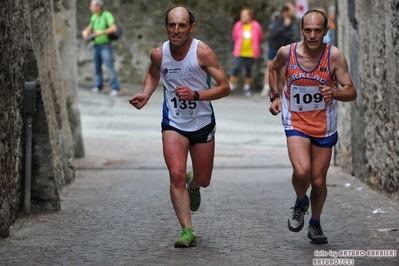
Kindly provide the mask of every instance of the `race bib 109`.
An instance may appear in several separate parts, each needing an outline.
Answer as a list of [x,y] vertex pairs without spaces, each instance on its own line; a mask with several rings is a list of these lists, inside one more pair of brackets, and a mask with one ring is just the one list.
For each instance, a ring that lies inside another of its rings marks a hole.
[[319,87],[317,86],[303,86],[291,85],[290,102],[290,110],[294,112],[303,112],[319,110],[325,110],[325,102]]

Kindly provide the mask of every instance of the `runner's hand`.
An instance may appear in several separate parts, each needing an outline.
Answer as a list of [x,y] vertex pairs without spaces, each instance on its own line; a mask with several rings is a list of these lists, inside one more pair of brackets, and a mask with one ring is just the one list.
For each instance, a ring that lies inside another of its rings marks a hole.
[[271,104],[269,110],[271,114],[276,115],[280,113],[282,109],[282,105],[281,100],[278,96],[278,98],[275,98]]
[[189,87],[185,86],[177,86],[174,91],[176,95],[179,99],[179,100],[183,100],[192,101],[194,100],[194,92]]
[[333,91],[331,87],[323,86],[325,85],[321,85],[319,86],[320,88],[320,92],[321,92],[324,99],[327,103],[329,102],[333,99],[334,95]]
[[149,98],[142,94],[138,94],[133,96],[129,99],[129,103],[139,110],[143,107],[144,107],[148,100],[148,99]]

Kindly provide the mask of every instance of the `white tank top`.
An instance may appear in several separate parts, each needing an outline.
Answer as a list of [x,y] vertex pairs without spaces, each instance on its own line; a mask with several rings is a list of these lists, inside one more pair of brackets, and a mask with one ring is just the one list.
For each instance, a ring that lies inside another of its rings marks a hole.
[[179,61],[174,60],[170,53],[169,40],[163,44],[163,55],[161,69],[161,77],[164,87],[164,93],[163,116],[162,124],[169,125],[183,131],[190,132],[196,131],[209,124],[215,120],[213,109],[210,101],[180,101],[174,92],[176,87],[184,85],[195,91],[208,90],[210,87],[211,76],[199,66],[197,58],[197,47],[200,40],[194,39],[186,56],[183,60]]

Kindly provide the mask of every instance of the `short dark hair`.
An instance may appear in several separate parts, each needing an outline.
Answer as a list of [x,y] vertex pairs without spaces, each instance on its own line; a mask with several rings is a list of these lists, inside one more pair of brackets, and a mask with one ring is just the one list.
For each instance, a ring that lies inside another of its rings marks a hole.
[[318,13],[322,15],[324,19],[323,26],[325,30],[328,26],[328,18],[325,13],[321,11],[316,9],[312,9],[312,10],[307,11],[303,16],[301,19],[301,26],[302,28],[304,24],[304,20],[305,16],[306,16],[311,13]]
[[176,6],[173,6],[167,10],[166,9],[165,16],[165,23],[168,23],[168,18],[170,11],[174,9],[174,8],[181,7],[185,8],[188,13],[189,17],[189,23],[191,26],[194,22],[195,24],[195,17],[192,11],[189,9],[183,6],[179,5],[174,5]]

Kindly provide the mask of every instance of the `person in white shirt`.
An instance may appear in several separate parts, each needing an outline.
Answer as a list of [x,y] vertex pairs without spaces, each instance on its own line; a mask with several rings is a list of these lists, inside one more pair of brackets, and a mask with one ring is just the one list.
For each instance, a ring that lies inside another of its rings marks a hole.
[[[169,171],[171,200],[176,214],[182,228],[182,234],[174,243],[174,247],[188,247],[196,245],[196,236],[192,227],[190,208],[193,212],[199,209],[201,199],[199,191],[200,187],[207,187],[210,183],[213,167],[215,141],[214,137],[216,126],[214,112],[210,101],[230,95],[230,87],[225,73],[212,49],[202,41],[194,39],[190,36],[196,27],[194,15],[189,9],[181,6],[174,6],[165,12],[165,26],[169,40],[151,52],[151,64],[145,77],[144,86],[142,93],[132,96],[129,101],[137,109],[144,107],[157,87],[161,78],[164,86],[164,97],[162,127],[163,150],[165,161]],[[193,171],[187,173],[187,160],[189,152],[192,160]],[[211,77],[215,80],[217,86],[211,87]]]

